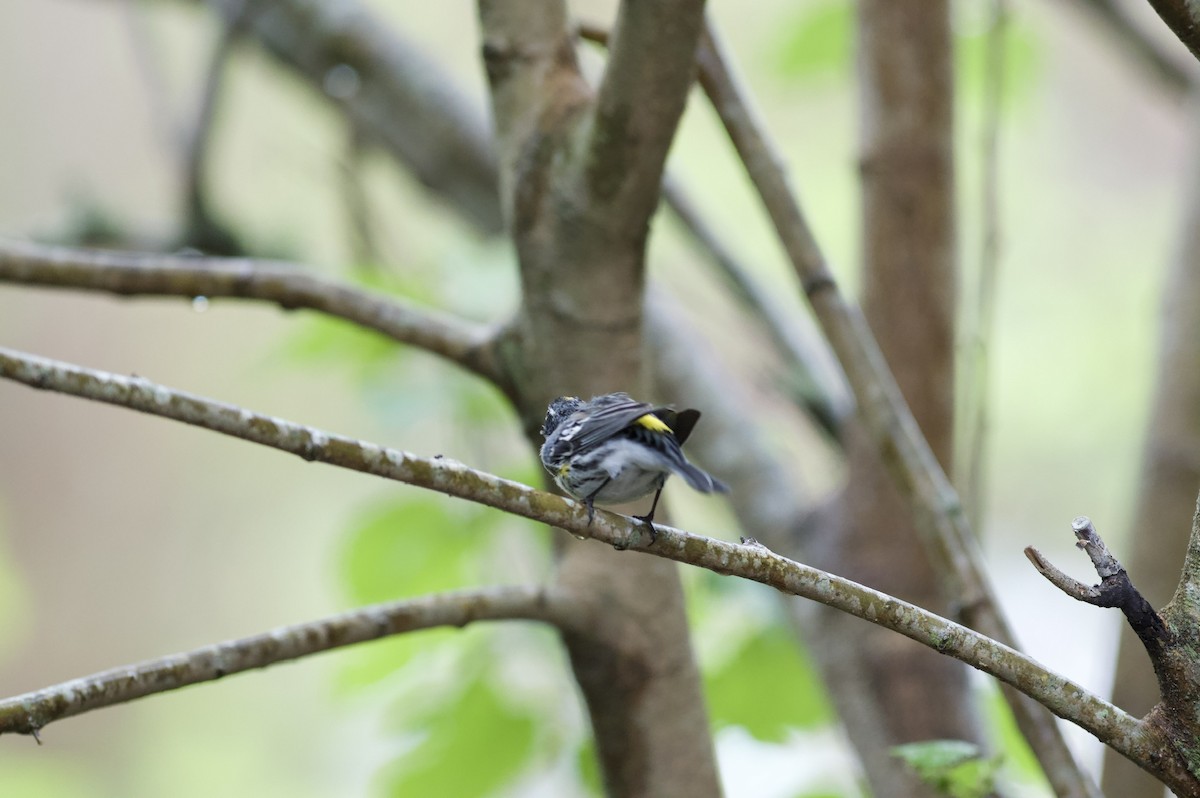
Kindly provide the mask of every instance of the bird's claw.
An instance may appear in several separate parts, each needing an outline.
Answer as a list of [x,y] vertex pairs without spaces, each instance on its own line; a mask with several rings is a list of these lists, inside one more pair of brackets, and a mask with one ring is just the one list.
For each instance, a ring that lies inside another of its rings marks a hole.
[[632,516],[634,520],[644,523],[650,538],[650,545],[654,545],[657,539],[657,532],[653,523],[653,515],[641,516],[636,516]]

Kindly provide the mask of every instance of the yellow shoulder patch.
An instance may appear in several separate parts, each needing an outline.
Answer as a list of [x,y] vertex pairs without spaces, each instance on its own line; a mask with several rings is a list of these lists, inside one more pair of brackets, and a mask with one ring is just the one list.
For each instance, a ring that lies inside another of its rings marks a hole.
[[673,433],[670,427],[658,417],[651,414],[647,414],[638,418],[634,423],[638,424],[654,432],[658,432]]

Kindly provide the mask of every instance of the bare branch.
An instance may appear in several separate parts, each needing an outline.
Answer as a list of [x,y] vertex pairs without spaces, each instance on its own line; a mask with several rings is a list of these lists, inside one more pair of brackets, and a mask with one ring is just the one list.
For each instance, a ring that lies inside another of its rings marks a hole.
[[737,544],[698,536],[660,524],[653,544],[640,523],[601,509],[590,523],[583,504],[469,468],[443,457],[423,458],[278,419],[161,386],[139,377],[124,377],[0,349],[0,378],[120,406],[198,426],[322,462],[418,486],[485,505],[619,547],[635,548],[664,558],[759,582],[786,593],[811,599],[888,628],[1003,680],[1137,761],[1148,744],[1141,722],[1006,645],[920,608],[864,586],[777,555],[759,544]]
[[361,131],[352,127],[348,132],[343,157],[339,166],[339,186],[345,213],[345,223],[349,241],[349,248],[355,269],[360,273],[371,273],[376,271],[383,257],[375,231],[376,223],[363,178],[362,169],[365,152]]
[[0,734],[17,733],[35,735],[49,723],[98,709],[255,669],[393,635],[443,626],[463,626],[479,620],[532,620],[570,628],[580,623],[567,598],[549,594],[540,587],[507,586],[447,593],[374,605],[309,622],[281,627],[261,634],[207,646],[194,650],[105,671],[0,701]]
[[1200,59],[1200,8],[1194,0],[1149,0],[1150,4],[1171,30],[1196,58]]
[[1025,547],[1024,552],[1036,570],[1056,587],[1076,600],[1099,605],[1100,601],[1100,590],[1096,587],[1087,585],[1071,577],[1048,561],[1035,546]]
[[[745,99],[710,23],[699,50],[700,80],[763,202],[818,319],[845,370],[863,418],[884,457],[885,465],[912,505],[920,537],[940,577],[946,580],[948,599],[959,603],[959,615],[966,623],[1005,643],[1014,638],[994,599],[979,563],[974,537],[956,492],[921,434],[861,314],[842,295],[788,183],[780,157]],[[1023,731],[1039,740],[1034,749],[1050,774],[1064,774],[1065,782],[1055,784],[1066,794],[1089,795],[1095,792],[1079,773],[1055,725],[1035,705],[1017,700],[1013,706]]]
[[225,297],[264,300],[286,309],[312,309],[376,331],[398,342],[418,347],[443,357],[495,383],[503,392],[512,390],[507,377],[493,359],[490,345],[496,333],[494,327],[471,324],[455,317],[309,274],[293,263],[238,258],[210,258],[69,248],[0,239],[0,282],[103,292],[124,296]]

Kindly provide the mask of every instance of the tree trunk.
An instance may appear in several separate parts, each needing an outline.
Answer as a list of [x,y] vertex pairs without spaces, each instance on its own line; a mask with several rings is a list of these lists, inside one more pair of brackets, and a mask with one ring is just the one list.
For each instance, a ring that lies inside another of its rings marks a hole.
[[[616,21],[605,75],[594,94],[580,75],[562,4],[533,0],[483,0],[480,4],[486,60],[501,153],[501,199],[521,270],[523,305],[506,346],[517,390],[514,399],[534,441],[548,401],[560,394],[588,396],[620,390],[643,397],[642,330],[645,248],[649,218],[656,208],[667,149],[684,106],[703,20],[701,0],[624,3]],[[591,611],[591,632],[563,634],[570,660],[590,712],[600,766],[609,795],[693,798],[721,794],[699,673],[691,646],[677,566],[664,560],[617,552],[592,542],[566,542],[561,548],[556,585]]]
[[[948,3],[943,0],[864,0],[859,6],[863,212],[863,305],[866,316],[922,431],[945,469],[949,472],[953,446],[956,283],[953,147],[952,54]],[[834,691],[846,728],[859,751],[876,797],[934,794],[913,777],[903,778],[889,748],[899,743],[936,738],[977,739],[965,667],[844,615],[824,612],[827,640],[855,663],[838,677],[847,683]],[[851,473],[839,516],[842,523],[830,569],[943,614],[951,614],[936,575],[926,559],[905,504],[884,469],[877,450],[859,425],[851,425],[845,441]]]

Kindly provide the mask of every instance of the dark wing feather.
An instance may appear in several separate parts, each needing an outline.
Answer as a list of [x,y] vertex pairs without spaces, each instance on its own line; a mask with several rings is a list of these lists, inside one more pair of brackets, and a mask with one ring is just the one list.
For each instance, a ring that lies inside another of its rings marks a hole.
[[674,414],[674,418],[671,420],[664,419],[672,429],[675,434],[676,439],[681,446],[685,443],[693,430],[701,415],[700,410],[690,409],[686,409]]

